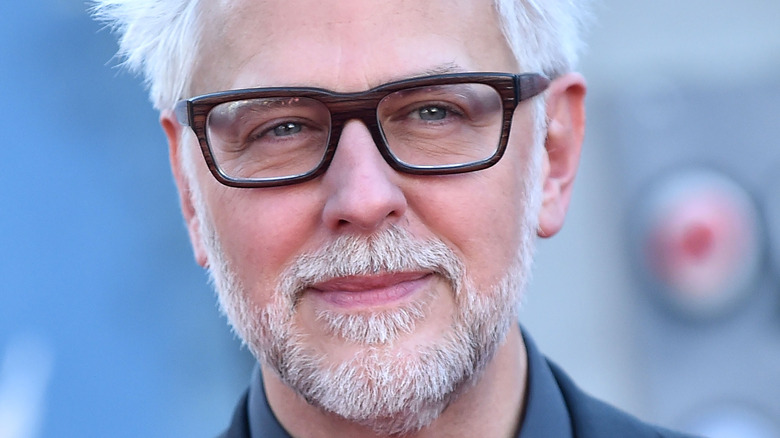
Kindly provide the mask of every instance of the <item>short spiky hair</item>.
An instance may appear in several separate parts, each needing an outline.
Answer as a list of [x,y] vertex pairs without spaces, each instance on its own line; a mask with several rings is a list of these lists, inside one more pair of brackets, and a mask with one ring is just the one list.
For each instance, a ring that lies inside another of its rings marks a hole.
[[[151,101],[158,110],[171,109],[178,99],[186,97],[190,87],[203,26],[200,20],[200,0],[93,0],[92,14],[119,34],[119,56],[131,71],[142,73],[150,93]],[[586,20],[589,0],[493,0],[501,20],[502,30],[520,66],[528,71],[539,71],[553,77],[574,69],[582,46],[581,33]]]
[[119,34],[119,48],[118,55],[129,70],[142,74],[149,91],[151,101],[158,110],[169,109],[173,107],[176,101],[184,96],[190,84],[200,41],[202,26],[199,15],[199,0],[93,0],[92,13],[97,20],[105,23],[114,31]]
[[584,46],[582,34],[590,16],[590,0],[493,0],[500,17],[502,30],[519,65],[527,71],[542,72],[553,78],[576,68],[579,56]]

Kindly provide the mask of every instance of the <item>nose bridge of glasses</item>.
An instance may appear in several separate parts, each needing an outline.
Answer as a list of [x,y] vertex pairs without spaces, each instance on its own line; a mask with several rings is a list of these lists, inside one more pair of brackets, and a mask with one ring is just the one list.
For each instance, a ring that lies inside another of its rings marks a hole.
[[335,153],[335,149],[340,140],[344,126],[350,121],[356,120],[365,125],[371,135],[372,140],[387,163],[393,168],[397,168],[395,161],[388,149],[384,138],[381,131],[377,117],[377,106],[381,99],[373,95],[368,96],[355,96],[349,99],[341,99],[326,103],[331,113],[331,130],[330,139],[328,147],[330,155]]

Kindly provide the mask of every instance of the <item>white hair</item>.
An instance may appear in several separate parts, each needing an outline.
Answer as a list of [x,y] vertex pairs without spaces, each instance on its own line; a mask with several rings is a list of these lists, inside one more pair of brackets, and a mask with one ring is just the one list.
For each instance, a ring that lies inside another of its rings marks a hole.
[[119,46],[118,57],[123,60],[123,65],[133,72],[142,74],[153,104],[157,110],[172,109],[177,100],[185,96],[190,86],[200,45],[202,26],[200,18],[199,0],[93,0],[91,12],[97,20],[105,23],[119,35]]
[[[92,14],[119,34],[119,56],[125,66],[134,72],[142,74],[150,93],[150,99],[158,110],[171,109],[177,100],[186,97],[192,81],[203,30],[200,12],[200,0],[92,0]],[[574,69],[583,45],[581,34],[588,17],[591,0],[493,0],[501,22],[502,30],[519,65],[526,71],[542,72],[553,78]]]
[[502,30],[519,65],[526,71],[544,73],[549,77],[554,78],[575,69],[584,44],[582,34],[590,16],[590,0],[493,0],[500,17]]

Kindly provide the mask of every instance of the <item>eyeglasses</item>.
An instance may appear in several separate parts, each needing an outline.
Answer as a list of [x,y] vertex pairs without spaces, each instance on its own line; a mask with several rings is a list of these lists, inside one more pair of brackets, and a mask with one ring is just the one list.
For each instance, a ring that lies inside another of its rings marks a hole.
[[519,102],[534,97],[546,89],[551,81],[540,74],[476,73],[457,73],[414,78],[385,84],[364,92],[352,93],[337,93],[322,89],[297,87],[261,88],[219,92],[179,101],[174,108],[179,124],[191,127],[197,137],[208,167],[215,178],[224,185],[236,187],[273,187],[308,181],[324,173],[333,157],[346,121],[358,120],[365,124],[384,159],[396,171],[418,175],[442,175],[475,171],[489,167],[498,162],[506,149],[513,112]]

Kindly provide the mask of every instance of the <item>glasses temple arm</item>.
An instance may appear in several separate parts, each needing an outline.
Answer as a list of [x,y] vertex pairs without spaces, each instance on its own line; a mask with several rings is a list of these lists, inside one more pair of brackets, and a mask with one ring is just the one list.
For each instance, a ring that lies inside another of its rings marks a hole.
[[515,75],[515,98],[517,103],[518,103],[531,98],[541,93],[550,85],[551,81],[550,79],[540,74],[532,73]]
[[180,100],[174,107],[174,113],[177,120],[181,126],[191,126],[189,118],[190,111],[189,110],[190,102],[186,100]]

